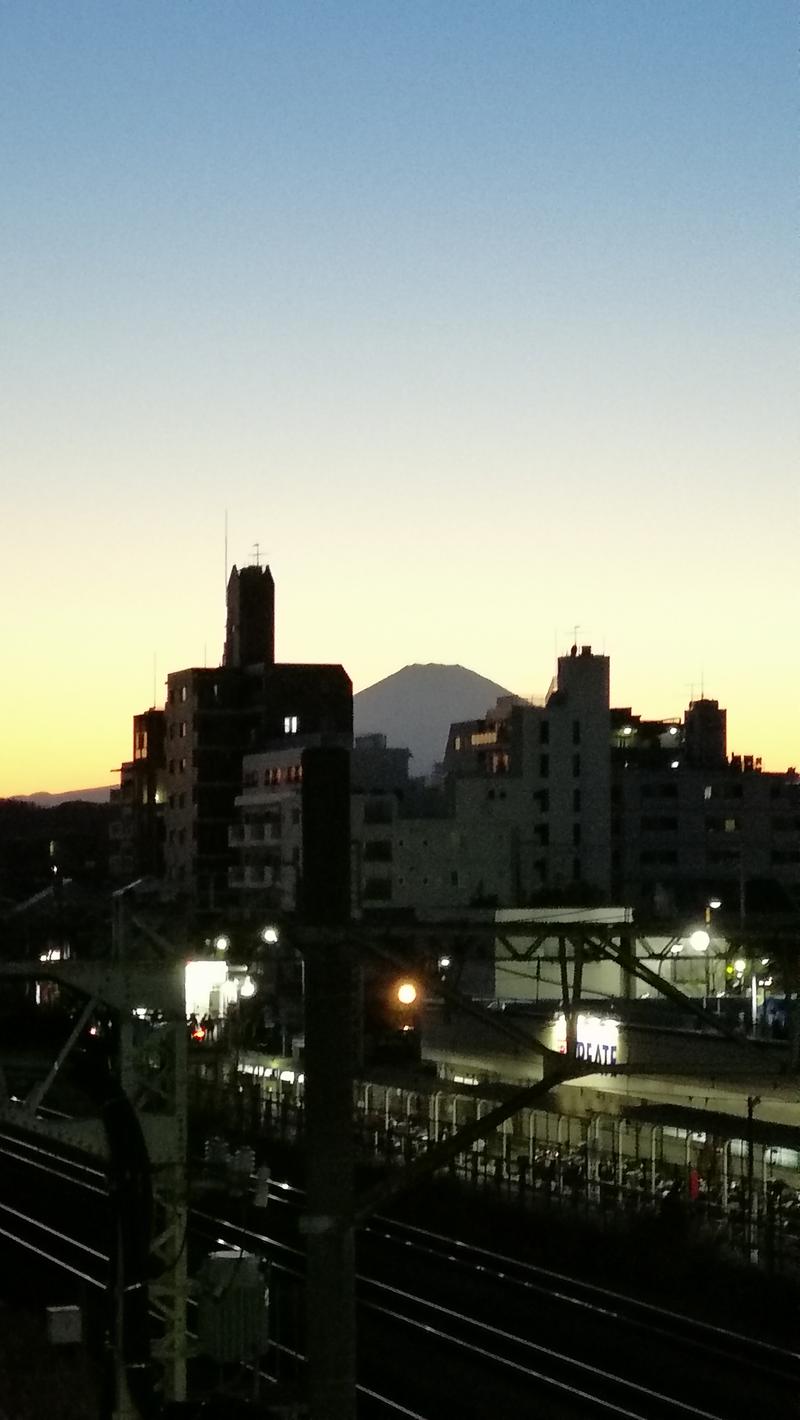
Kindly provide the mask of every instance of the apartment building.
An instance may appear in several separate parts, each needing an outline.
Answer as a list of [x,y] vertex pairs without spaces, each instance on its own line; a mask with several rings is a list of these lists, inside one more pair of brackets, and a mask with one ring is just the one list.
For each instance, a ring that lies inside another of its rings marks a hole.
[[[168,674],[165,708],[148,714],[160,716],[160,737],[148,753],[148,763],[158,775],[160,864],[146,869],[134,852],[127,862],[136,871],[155,871],[174,890],[208,906],[220,905],[229,896],[229,870],[238,861],[230,829],[236,818],[235,800],[242,790],[242,757],[263,749],[287,750],[320,736],[352,741],[352,684],[342,666],[274,662],[274,582],[269,568],[256,565],[232,570],[228,581],[226,633],[222,663],[215,667],[191,667]],[[138,773],[135,752],[133,766],[126,766],[119,798],[138,793],[131,781]]]

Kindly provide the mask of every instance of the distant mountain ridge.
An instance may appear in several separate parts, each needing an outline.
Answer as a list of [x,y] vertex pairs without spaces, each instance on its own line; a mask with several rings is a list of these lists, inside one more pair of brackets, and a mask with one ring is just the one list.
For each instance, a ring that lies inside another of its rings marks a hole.
[[460,665],[429,663],[409,665],[354,695],[354,734],[383,733],[390,746],[408,747],[412,754],[410,772],[412,776],[427,775],[443,758],[450,726],[453,722],[483,717],[499,697],[515,694],[504,687]]
[[99,787],[52,793],[44,791],[39,791],[25,795],[13,795],[8,797],[20,802],[34,804],[40,807],[48,808],[66,802],[79,801],[93,803],[104,803],[108,802],[112,785]]

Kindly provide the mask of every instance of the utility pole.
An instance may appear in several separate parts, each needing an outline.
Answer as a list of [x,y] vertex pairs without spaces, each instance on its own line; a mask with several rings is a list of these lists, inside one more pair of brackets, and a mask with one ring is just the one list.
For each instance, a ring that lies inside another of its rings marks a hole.
[[754,1251],[755,1233],[754,1206],[754,1141],[753,1132],[754,1110],[761,1102],[759,1096],[748,1096],[747,1101],[747,1199],[746,1232],[748,1255],[752,1258]]
[[355,956],[350,931],[350,770],[348,749],[316,747],[303,751],[302,812],[303,836],[302,918],[301,943],[305,961],[305,1101],[307,1156],[307,1210],[299,1224],[307,1239],[307,1338],[308,1390],[311,1420],[356,1420],[356,1328],[355,1323],[353,1087],[355,1031]]

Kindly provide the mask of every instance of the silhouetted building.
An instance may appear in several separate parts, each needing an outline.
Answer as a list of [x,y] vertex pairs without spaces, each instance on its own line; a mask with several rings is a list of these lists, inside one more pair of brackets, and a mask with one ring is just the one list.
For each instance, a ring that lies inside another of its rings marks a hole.
[[725,765],[727,758],[726,729],[726,711],[720,708],[717,700],[702,699],[692,700],[685,714],[683,739],[686,763],[693,766],[704,768],[719,768]]
[[240,570],[234,565],[228,580],[226,635],[223,663],[226,668],[240,668],[252,665],[272,666],[274,662],[274,606],[275,594],[274,583],[269,567],[251,565]]
[[[354,906],[364,912],[523,906],[547,902],[620,901],[638,906],[646,914],[696,914],[711,897],[722,896],[728,912],[766,902],[789,908],[800,887],[800,781],[795,773],[766,774],[757,758],[727,757],[725,714],[714,701],[693,701],[683,718],[645,719],[628,708],[609,708],[609,660],[577,646],[564,658],[543,706],[505,696],[482,718],[452,725],[445,750],[443,784],[433,789],[410,779],[387,756],[405,756],[380,744],[353,755],[351,814]],[[301,844],[298,761],[247,760],[252,777],[238,802],[242,818],[241,884],[262,885],[254,857],[267,864],[276,904],[291,909]],[[247,818],[255,792],[263,796],[263,822]]]
[[[344,669],[337,665],[274,664],[274,584],[269,568],[253,567],[232,570],[228,586],[224,664],[214,668],[189,668],[168,674],[165,711],[147,712],[162,716],[159,769],[163,794],[163,852],[161,870],[169,886],[211,905],[220,903],[228,893],[229,870],[235,860],[229,832],[236,816],[234,805],[242,784],[242,760],[245,753],[301,743],[315,736],[336,736],[352,743],[352,685]],[[119,795],[125,802],[140,791],[132,784],[139,774],[135,755],[133,766],[125,766]],[[133,872],[143,871],[143,860],[134,853]]]
[[165,716],[163,710],[152,708],[133,718],[133,759],[120,766],[120,787],[112,790],[110,796],[111,808],[109,865],[112,876],[120,880],[131,881],[134,877],[160,875],[163,870],[164,812],[167,796],[165,754]]

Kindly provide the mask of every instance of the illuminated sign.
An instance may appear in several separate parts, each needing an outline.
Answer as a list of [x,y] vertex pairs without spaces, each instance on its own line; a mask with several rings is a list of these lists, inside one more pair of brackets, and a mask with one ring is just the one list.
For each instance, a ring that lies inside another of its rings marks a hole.
[[[613,1019],[580,1013],[577,1018],[575,1060],[596,1064],[601,1067],[618,1064],[619,1036],[619,1023]],[[553,1037],[552,1048],[559,1053],[567,1054],[567,1034],[565,1017],[562,1013],[556,1019],[553,1026]]]

